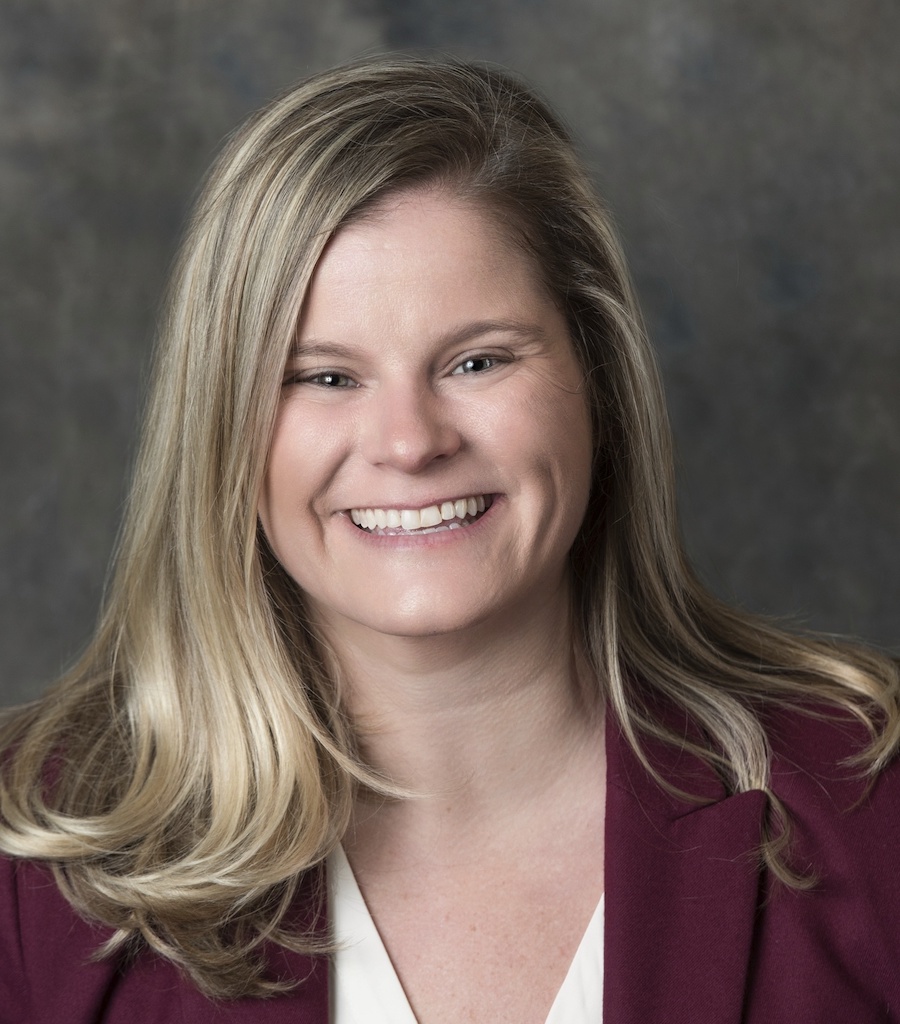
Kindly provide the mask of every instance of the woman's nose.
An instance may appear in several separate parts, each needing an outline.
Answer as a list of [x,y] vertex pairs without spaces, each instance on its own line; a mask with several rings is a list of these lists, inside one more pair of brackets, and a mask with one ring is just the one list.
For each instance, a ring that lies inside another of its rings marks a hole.
[[409,473],[419,472],[435,460],[451,456],[459,449],[461,442],[460,433],[445,402],[428,387],[406,384],[402,386],[384,387],[372,396],[369,412],[362,427],[361,447],[366,457],[372,464],[389,466]]

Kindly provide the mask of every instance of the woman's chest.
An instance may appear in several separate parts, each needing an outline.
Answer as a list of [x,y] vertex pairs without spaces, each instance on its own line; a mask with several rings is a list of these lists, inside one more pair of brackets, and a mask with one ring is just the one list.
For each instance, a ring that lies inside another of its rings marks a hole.
[[387,995],[405,1009],[404,1021],[431,1024],[464,1020],[544,1024],[569,972],[590,922],[597,933],[590,972],[598,984],[602,976],[602,917],[596,918],[602,889],[602,866],[593,861],[583,873],[545,865],[541,874],[511,870],[492,872],[489,864],[461,875],[431,871],[419,876],[405,872],[401,886],[394,880],[368,879],[360,929],[377,929],[370,947],[383,946],[383,961],[368,962],[368,970],[380,978],[394,972],[398,991]]

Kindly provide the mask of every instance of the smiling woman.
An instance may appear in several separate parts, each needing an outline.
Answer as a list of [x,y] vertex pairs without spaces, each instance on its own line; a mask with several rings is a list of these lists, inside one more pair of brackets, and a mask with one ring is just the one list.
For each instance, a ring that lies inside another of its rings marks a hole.
[[900,678],[896,664],[872,651],[784,633],[718,602],[696,582],[678,543],[668,430],[660,385],[618,241],[563,128],[539,98],[508,73],[459,61],[384,57],[344,66],[300,84],[253,117],[231,138],[203,188],[172,280],[141,451],[108,603],[90,651],[45,699],[8,714],[0,740],[0,1021],[138,1022],[178,1020],[330,1024],[477,1020],[543,1024],[819,1020],[900,1021],[900,894],[893,859],[900,842]]

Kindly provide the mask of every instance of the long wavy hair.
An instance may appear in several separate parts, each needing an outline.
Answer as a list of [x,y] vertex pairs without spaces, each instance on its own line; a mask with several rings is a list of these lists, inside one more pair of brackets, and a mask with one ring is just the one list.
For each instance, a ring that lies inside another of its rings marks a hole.
[[[649,737],[690,748],[716,770],[733,793],[757,788],[769,793],[771,815],[760,848],[770,867],[789,884],[799,884],[784,855],[786,821],[769,783],[769,748],[759,712],[771,701],[821,702],[844,709],[867,726],[872,742],[860,756],[861,770],[876,773],[894,753],[900,734],[897,665],[875,653],[785,633],[719,603],[697,582],[684,557],[677,530],[669,430],[658,376],[616,234],[563,125],[537,96],[508,72],[450,59],[378,57],[331,70],[295,87],[249,120],[230,140],[208,176],[187,230],[168,295],[139,457],[109,593],[95,639],[81,661],[43,698],[8,715],[0,740],[6,751],[0,786],[0,848],[11,855],[48,860],[75,908],[115,929],[105,951],[139,940],[182,966],[203,990],[215,996],[262,995],[276,987],[264,977],[259,946],[265,937],[302,950],[320,949],[314,936],[292,933],[286,915],[303,874],[322,862],[344,833],[357,787],[392,788],[363,764],[338,698],[331,656],[309,627],[301,591],[274,559],[258,529],[257,507],[285,362],[316,261],[335,230],[394,192],[436,185],[499,213],[532,253],[567,320],[590,396],[597,438],[590,506],[572,559],[579,629],[599,690],[640,758]],[[665,705],[693,724],[687,733],[658,709]]]

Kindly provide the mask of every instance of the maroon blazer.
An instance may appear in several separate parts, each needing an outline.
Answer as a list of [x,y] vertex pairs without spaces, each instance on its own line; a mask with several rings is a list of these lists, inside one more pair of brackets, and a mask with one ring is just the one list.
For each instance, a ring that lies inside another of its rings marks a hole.
[[[766,804],[759,791],[727,797],[715,777],[692,757],[660,747],[651,753],[663,775],[707,799],[703,806],[667,796],[637,762],[613,722],[608,725],[604,1018],[607,1024],[870,1024],[900,1021],[900,764],[887,769],[869,793],[838,763],[859,748],[859,729],[844,722],[818,722],[791,712],[771,721],[775,789],[794,818],[794,864],[816,870],[820,882],[809,892],[786,890],[762,871],[754,854]],[[305,979],[289,996],[215,1004],[204,998],[173,966],[144,951],[132,964],[86,961],[108,932],[88,925],[73,913],[43,866],[6,860],[0,871],[0,1024],[226,1024],[328,1024],[327,963],[270,949],[271,970]]]

